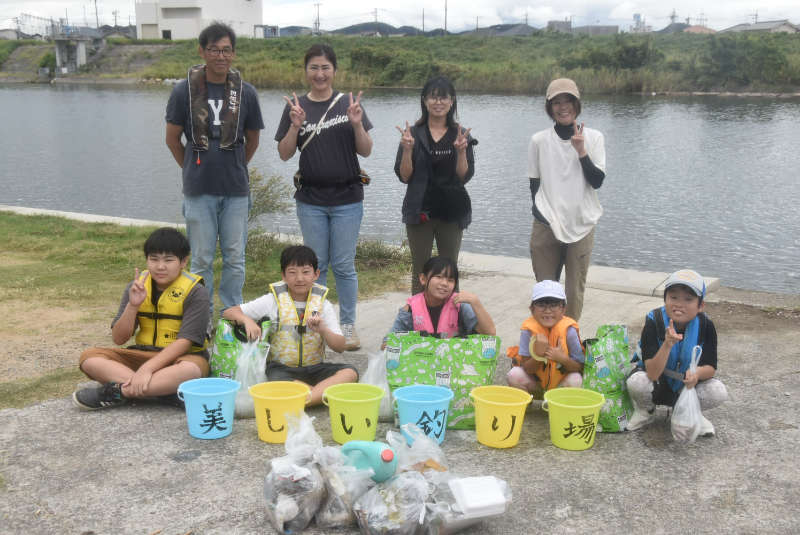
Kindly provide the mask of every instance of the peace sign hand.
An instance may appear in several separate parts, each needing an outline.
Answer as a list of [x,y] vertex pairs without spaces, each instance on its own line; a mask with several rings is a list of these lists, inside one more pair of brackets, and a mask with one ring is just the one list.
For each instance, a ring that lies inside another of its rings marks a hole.
[[573,123],[573,135],[570,139],[573,147],[578,153],[579,157],[583,157],[587,154],[585,149],[584,142],[585,141],[584,134],[584,123],[576,124],[578,123]]
[[453,145],[456,150],[460,153],[462,153],[465,151],[468,144],[468,138],[471,128],[465,129],[467,130],[462,130],[460,124],[456,124],[458,132],[457,137]]
[[350,122],[353,127],[357,126],[361,124],[363,116],[363,110],[361,107],[360,100],[364,91],[359,91],[354,102],[353,95],[351,91],[349,94],[349,105],[347,109],[347,115]]
[[130,305],[137,308],[143,303],[147,295],[147,292],[143,282],[140,278],[140,274],[138,268],[135,268],[135,276],[129,290],[129,294],[128,296]]
[[401,134],[401,138],[400,143],[405,151],[413,149],[414,143],[414,139],[410,131],[410,126],[407,120],[405,123],[405,130],[401,129],[398,125],[396,128]]
[[300,105],[298,96],[293,91],[294,102],[288,96],[282,96],[289,106],[290,110],[289,115],[292,126],[293,126],[299,129],[305,121],[306,117],[305,111],[303,109]]

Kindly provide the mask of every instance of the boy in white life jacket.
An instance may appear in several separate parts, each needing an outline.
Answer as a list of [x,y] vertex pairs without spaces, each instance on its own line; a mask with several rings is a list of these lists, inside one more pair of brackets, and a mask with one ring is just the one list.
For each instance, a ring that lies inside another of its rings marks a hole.
[[101,383],[100,387],[82,389],[73,393],[73,401],[80,409],[93,410],[121,405],[134,398],[159,398],[170,404],[182,406],[175,393],[182,382],[207,376],[209,372],[208,353],[206,349],[206,328],[209,317],[209,295],[201,276],[185,271],[190,252],[189,242],[183,234],[174,228],[166,227],[153,231],[144,244],[147,270],[140,274],[136,267],[134,279],[126,287],[116,316],[111,325],[113,343],[123,345],[136,333],[135,344],[126,348],[89,348],[80,355],[79,367],[89,377]]
[[544,280],[534,284],[530,307],[531,316],[522,323],[519,346],[508,347],[508,355],[515,361],[507,376],[507,384],[531,393],[535,391],[545,391],[558,387],[581,387],[583,366],[585,361],[584,349],[581,343],[577,321],[565,315],[566,299],[564,288],[558,281]]
[[329,289],[315,282],[319,276],[318,261],[313,250],[306,246],[289,246],[281,252],[281,265],[282,281],[270,284],[270,292],[252,301],[226,309],[223,313],[224,318],[244,325],[249,340],[258,340],[261,335],[261,329],[256,320],[267,317],[278,324],[269,337],[271,347],[266,370],[268,380],[298,381],[311,386],[311,396],[308,405],[321,404],[322,393],[326,388],[335,384],[358,381],[358,372],[353,365],[324,362],[326,345],[338,353],[344,352],[346,341],[340,328],[335,309],[326,298]]
[[[627,379],[627,387],[634,406],[634,413],[626,428],[631,431],[639,429],[653,421],[655,405],[674,406],[683,388],[696,388],[702,411],[715,407],[727,400],[727,390],[724,384],[714,377],[717,366],[717,337],[714,325],[703,311],[706,288],[703,278],[695,271],[684,269],[671,274],[665,283],[664,306],[650,311],[647,315],[640,339],[641,359],[638,364],[639,368]],[[689,369],[692,353],[696,345],[703,348],[695,374]],[[704,416],[700,436],[711,436],[715,432],[712,424]]]

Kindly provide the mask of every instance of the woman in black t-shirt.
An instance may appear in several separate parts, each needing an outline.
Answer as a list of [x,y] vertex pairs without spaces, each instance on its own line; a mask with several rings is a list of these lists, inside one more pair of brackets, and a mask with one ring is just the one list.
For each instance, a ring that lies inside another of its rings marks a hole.
[[336,56],[331,46],[318,44],[310,47],[305,56],[305,72],[310,91],[304,96],[283,97],[287,103],[275,136],[281,160],[287,161],[300,149],[299,170],[301,177],[300,186],[295,194],[297,214],[303,236],[304,244],[313,249],[318,258],[320,274],[317,282],[327,286],[327,272],[329,265],[335,277],[340,306],[339,319],[347,350],[359,349],[360,343],[355,327],[358,282],[354,264],[356,245],[363,213],[363,186],[360,180],[358,156],[368,157],[372,149],[372,141],[368,133],[372,125],[361,105],[361,92],[355,97],[334,91],[332,87],[336,71]]
[[421,116],[411,128],[406,121],[405,129],[397,127],[401,134],[394,170],[400,180],[408,185],[402,208],[402,220],[405,224],[412,257],[412,295],[422,291],[419,275],[422,267],[431,256],[434,238],[440,255],[457,261],[464,229],[471,223],[471,202],[464,185],[474,175],[474,161],[473,146],[478,142],[470,136],[470,129],[462,129],[456,121],[457,111],[456,92],[451,82],[446,77],[434,77],[426,83],[420,96]]

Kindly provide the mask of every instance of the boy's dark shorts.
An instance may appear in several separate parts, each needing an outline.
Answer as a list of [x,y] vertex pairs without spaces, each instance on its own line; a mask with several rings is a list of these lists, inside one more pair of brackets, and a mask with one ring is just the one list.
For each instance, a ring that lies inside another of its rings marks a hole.
[[345,369],[352,369],[355,373],[357,382],[359,375],[357,369],[353,366],[348,364],[330,363],[325,362],[308,366],[296,367],[292,367],[276,362],[268,362],[266,366],[266,372],[268,381],[301,381],[309,385],[313,386],[334,375],[339,371]]

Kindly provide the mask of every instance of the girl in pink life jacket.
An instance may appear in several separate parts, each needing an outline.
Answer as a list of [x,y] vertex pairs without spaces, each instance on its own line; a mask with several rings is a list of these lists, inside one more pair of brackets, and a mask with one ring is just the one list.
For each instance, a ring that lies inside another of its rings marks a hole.
[[453,292],[458,283],[458,267],[452,259],[438,256],[429,259],[425,264],[419,276],[423,291],[408,298],[407,304],[400,309],[390,332],[420,331],[433,336],[445,338],[475,334],[496,335],[495,326],[490,316],[476,295],[468,292]]

